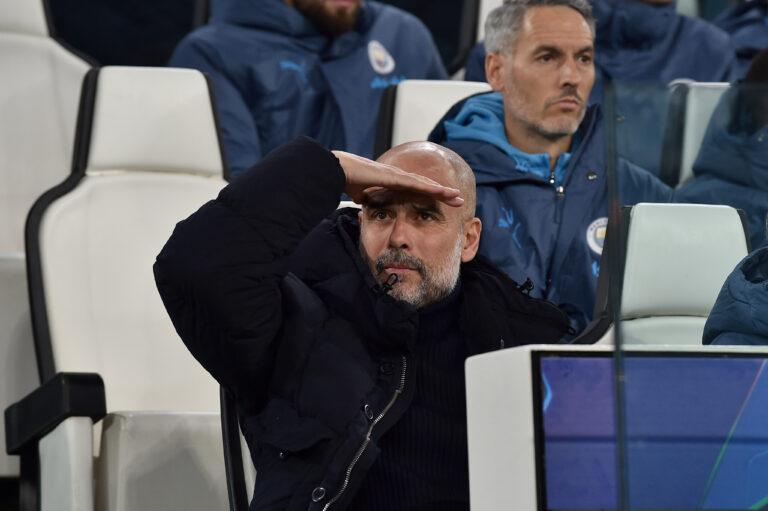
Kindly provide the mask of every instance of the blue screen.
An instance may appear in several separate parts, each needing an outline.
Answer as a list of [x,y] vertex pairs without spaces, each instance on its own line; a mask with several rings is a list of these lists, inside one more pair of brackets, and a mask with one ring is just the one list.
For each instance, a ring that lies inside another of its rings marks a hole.
[[[625,381],[626,475],[629,507],[637,509],[768,509],[768,372],[765,359],[751,358],[644,356],[625,358]],[[543,427],[543,468],[547,509],[614,509],[618,507],[618,492],[615,397],[613,359],[609,357],[566,356],[540,358],[541,398],[541,423]]]

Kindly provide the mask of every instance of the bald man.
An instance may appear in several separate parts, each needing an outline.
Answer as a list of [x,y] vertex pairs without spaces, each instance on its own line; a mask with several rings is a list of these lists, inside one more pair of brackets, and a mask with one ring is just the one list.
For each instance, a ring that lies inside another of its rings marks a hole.
[[[566,315],[548,302],[531,299],[487,259],[476,255],[482,223],[475,216],[475,186],[472,170],[452,151],[424,141],[395,147],[376,162],[344,152],[330,152],[306,137],[279,147],[177,227],[153,267],[160,294],[180,336],[197,359],[236,398],[242,426],[258,473],[251,510],[452,510],[469,508],[463,364],[467,356],[521,344],[558,341],[569,327]],[[363,207],[335,210],[342,191]]]

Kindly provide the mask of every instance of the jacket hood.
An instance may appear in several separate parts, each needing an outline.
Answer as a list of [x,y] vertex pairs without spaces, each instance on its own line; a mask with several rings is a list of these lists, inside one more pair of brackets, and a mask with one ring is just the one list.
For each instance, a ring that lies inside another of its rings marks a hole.
[[668,5],[654,6],[632,0],[592,0],[593,14],[596,19],[596,45],[600,51],[611,48],[628,48],[643,49],[656,45],[662,39],[673,36],[671,30],[677,18],[674,2]]
[[[446,121],[452,121],[458,117],[465,104],[469,99],[494,93],[483,92],[463,99],[451,107],[433,129],[428,138],[429,141],[451,148],[460,153],[474,171],[477,184],[499,184],[522,180],[547,181],[532,173],[520,171],[516,172],[510,172],[517,170],[513,158],[506,152],[489,143],[473,140],[454,140],[448,141],[446,126]],[[591,143],[602,117],[599,105],[588,106],[585,116],[574,138],[581,141],[569,160],[573,162],[580,159],[597,157],[596,151],[602,151],[604,146],[601,140],[599,144]],[[566,170],[564,180],[568,180],[568,174]],[[503,119],[499,119],[500,124],[503,125]]]
[[713,21],[714,24],[730,33],[735,31],[740,28],[753,24],[764,24],[766,15],[768,17],[768,0],[751,0],[749,1],[736,4],[720,13]]
[[755,126],[748,109],[744,107],[742,99],[746,94],[766,94],[766,90],[747,90],[744,85],[731,87],[722,97],[710,120],[698,155],[695,161],[693,169],[696,176],[710,175],[723,180],[768,192],[768,125],[760,127]]
[[289,37],[308,50],[332,58],[344,55],[356,47],[362,34],[368,30],[374,21],[376,13],[382,6],[375,2],[364,0],[356,25],[351,31],[334,38],[329,37],[318,31],[314,25],[297,10],[285,4],[284,0],[212,0],[211,12],[213,22],[222,22],[261,30]]
[[706,323],[703,340],[704,344],[761,344],[768,345],[768,316],[765,312],[768,308],[768,243],[743,259],[727,279],[718,297],[714,307]]

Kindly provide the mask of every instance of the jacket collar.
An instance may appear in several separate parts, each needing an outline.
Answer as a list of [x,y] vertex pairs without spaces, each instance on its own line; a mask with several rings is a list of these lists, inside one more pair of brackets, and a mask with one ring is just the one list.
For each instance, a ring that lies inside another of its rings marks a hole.
[[[449,143],[445,124],[459,115],[467,101],[489,93],[484,92],[464,99],[452,106],[430,133],[428,140],[432,142],[450,147],[459,152],[473,170],[478,185],[499,184],[535,180],[548,183],[548,180],[541,178],[536,175],[517,171],[514,161],[508,154],[490,143],[477,140],[457,140]],[[581,162],[590,165],[604,161],[604,146],[601,133],[602,114],[598,104],[589,106],[575,136],[580,140],[569,161],[562,181],[567,184],[573,167]]]

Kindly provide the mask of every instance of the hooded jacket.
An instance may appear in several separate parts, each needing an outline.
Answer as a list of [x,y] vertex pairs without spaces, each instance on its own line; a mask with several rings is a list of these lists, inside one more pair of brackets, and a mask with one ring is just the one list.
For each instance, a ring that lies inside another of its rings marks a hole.
[[354,29],[333,39],[323,34],[306,18],[282,0],[212,0],[212,21],[183,39],[172,55],[169,66],[195,68],[210,74],[212,79],[226,156],[233,175],[238,175],[278,145],[302,134],[313,137],[329,149],[341,149],[362,155],[372,154],[379,102],[383,89],[407,78],[443,79],[447,76],[432,38],[425,26],[416,17],[389,6],[365,0]]
[[768,89],[758,87],[748,91],[745,86],[731,88],[725,93],[712,116],[693,167],[694,178],[675,192],[675,201],[705,204],[722,204],[745,210],[751,247],[758,246],[766,237],[766,216],[768,212],[768,125],[755,129],[743,108],[737,103],[742,94],[766,94]]
[[[477,184],[477,215],[484,225],[479,251],[501,267],[512,279],[522,283],[529,278],[533,285],[531,295],[554,303],[569,315],[572,327],[578,334],[593,317],[596,287],[608,215],[607,184],[604,137],[599,106],[590,106],[574,138],[578,142],[560,176],[556,167],[553,184],[547,177],[519,169],[520,159],[512,156],[492,143],[476,139],[451,139],[446,132],[446,121],[458,120],[468,126],[473,118],[459,115],[466,102],[475,98],[492,97],[495,93],[484,93],[461,101],[452,107],[431,133],[429,139],[455,151],[466,160],[474,172]],[[622,204],[641,202],[666,202],[670,200],[671,190],[641,168],[619,159],[618,173]],[[503,109],[500,104],[496,110],[483,112],[488,118],[499,116],[496,123],[497,137],[505,139]]]
[[733,345],[768,345],[768,243],[764,243],[762,247],[752,252],[738,264],[736,268],[726,280],[705,325],[702,344]]
[[[357,209],[335,210],[346,179],[336,158],[313,141],[302,137],[274,151],[184,222],[180,222],[153,267],[160,294],[177,330],[190,351],[237,400],[242,426],[258,473],[251,510],[344,510],[379,453],[378,438],[402,416],[413,397],[414,385],[407,361],[419,330],[419,312],[405,302],[394,299],[378,284],[359,254]],[[458,326],[470,355],[521,344],[558,341],[568,328],[567,317],[552,304],[526,296],[506,275],[482,256],[461,265]]]
[[612,81],[637,84],[650,83],[665,85],[676,79],[686,79],[705,82],[729,81],[732,75],[735,58],[728,34],[707,21],[678,14],[674,2],[663,6],[655,6],[632,0],[591,0],[594,15],[597,20],[595,46],[596,50],[595,61],[599,77],[590,97],[596,100],[603,97],[603,84]]
[[745,76],[751,62],[758,52],[768,46],[768,0],[749,0],[751,1],[740,2],[725,10],[714,19],[713,23],[730,35],[732,44],[735,50],[737,61],[734,78],[741,78]]

